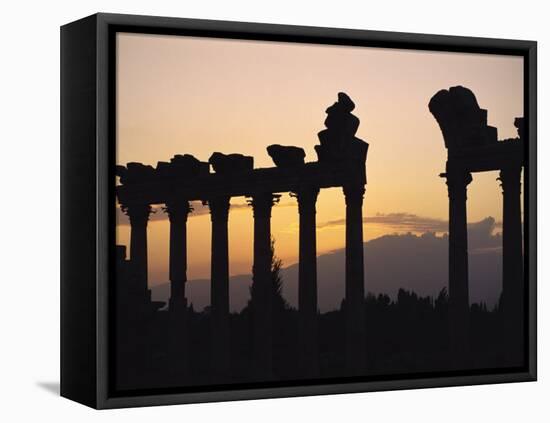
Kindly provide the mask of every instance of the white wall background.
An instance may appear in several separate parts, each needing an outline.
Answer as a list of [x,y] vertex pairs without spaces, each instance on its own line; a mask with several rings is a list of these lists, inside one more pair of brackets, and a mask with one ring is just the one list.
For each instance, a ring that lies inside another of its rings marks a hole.
[[[305,419],[316,422],[349,421],[493,422],[550,421],[549,394],[548,340],[549,302],[545,283],[549,273],[549,225],[544,221],[550,210],[548,194],[550,149],[548,145],[550,110],[549,98],[550,52],[549,16],[543,1],[525,0],[520,2],[465,0],[447,2],[414,0],[300,2],[296,0],[258,1],[250,0],[176,2],[163,0],[27,1],[20,0],[2,4],[0,85],[0,157],[1,229],[0,233],[2,297],[0,308],[0,420],[6,422],[42,420],[49,421],[169,421],[173,419],[189,421],[289,422]],[[59,379],[59,83],[59,26],[97,11],[273,23],[524,39],[539,41],[539,382],[512,384],[255,401],[200,405],[175,406],[96,412],[54,395]]]

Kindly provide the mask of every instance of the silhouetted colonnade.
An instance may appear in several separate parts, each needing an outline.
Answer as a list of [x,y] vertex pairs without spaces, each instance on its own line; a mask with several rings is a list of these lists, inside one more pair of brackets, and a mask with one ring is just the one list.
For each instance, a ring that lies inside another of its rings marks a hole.
[[156,168],[138,163],[128,163],[126,167],[118,166],[117,171],[121,184],[117,188],[118,201],[129,218],[131,227],[130,256],[146,302],[150,301],[147,279],[147,223],[153,204],[164,204],[170,223],[169,275],[171,284],[170,311],[179,317],[185,327],[187,264],[186,225],[191,201],[201,201],[209,206],[212,226],[211,259],[211,311],[212,331],[211,366],[213,377],[219,380],[229,377],[230,363],[228,221],[231,197],[242,196],[248,198],[254,217],[253,280],[257,297],[253,303],[253,347],[254,373],[260,380],[272,377],[272,290],[271,211],[283,192],[289,192],[297,198],[299,215],[299,268],[300,362],[304,377],[313,377],[319,374],[319,361],[317,327],[316,222],[316,202],[320,188],[343,187],[346,205],[346,348],[349,371],[353,373],[362,372],[365,363],[363,231],[362,207],[366,181],[366,159],[368,144],[354,136],[360,122],[351,112],[355,106],[346,94],[340,92],[337,102],[327,109],[326,129],[319,133],[320,145],[315,146],[319,161],[304,163],[305,151],[299,147],[272,145],[267,149],[276,166],[271,168],[253,169],[253,157],[233,154],[214,153],[206,164],[189,155],[175,156],[169,163],[159,162]]
[[429,103],[429,109],[439,123],[448,153],[445,173],[439,176],[446,178],[449,200],[449,284],[451,349],[459,352],[456,357],[467,357],[469,345],[469,284],[467,218],[467,187],[472,180],[471,173],[498,170],[503,194],[503,244],[502,291],[500,306],[508,333],[510,355],[515,358],[521,357],[523,345],[523,327],[524,293],[521,203],[521,174],[524,161],[524,118],[516,118],[514,123],[519,137],[498,141],[497,129],[487,125],[487,110],[480,108],[473,92],[461,85],[437,92]]
[[[327,109],[326,128],[318,134],[320,145],[315,146],[318,161],[306,163],[304,149],[291,146],[272,145],[266,148],[276,167],[254,169],[252,157],[235,154],[214,153],[206,164],[189,155],[177,155],[168,162],[159,162],[156,168],[138,163],[117,167],[120,184],[117,188],[118,201],[129,217],[131,228],[130,243],[131,261],[137,282],[141,287],[143,304],[151,303],[147,280],[147,225],[153,204],[163,204],[170,221],[169,275],[171,286],[169,310],[185,331],[187,264],[187,219],[192,210],[190,202],[201,201],[209,207],[212,227],[211,258],[211,371],[216,381],[230,377],[228,220],[231,197],[248,197],[254,218],[253,279],[255,290],[253,301],[253,368],[255,376],[261,380],[271,378],[273,368],[272,345],[272,290],[271,213],[282,193],[289,192],[297,198],[299,217],[299,276],[298,299],[300,322],[300,368],[305,378],[319,375],[317,280],[316,263],[316,203],[320,188],[342,187],[345,198],[346,209],[345,324],[345,361],[351,374],[360,374],[365,370],[366,346],[364,299],[363,223],[362,209],[366,183],[367,143],[355,137],[360,120],[351,113],[355,106],[347,94],[339,93],[337,102]],[[513,348],[521,348],[523,304],[523,265],[520,190],[520,179],[523,162],[523,118],[516,119],[519,138],[497,142],[497,130],[487,125],[487,111],[479,107],[473,93],[464,87],[453,87],[435,94],[428,107],[440,125],[448,152],[445,176],[449,195],[449,283],[451,348],[467,357],[469,338],[468,250],[467,242],[466,193],[472,172],[500,170],[504,201],[503,236],[503,289],[501,304],[513,335]]]

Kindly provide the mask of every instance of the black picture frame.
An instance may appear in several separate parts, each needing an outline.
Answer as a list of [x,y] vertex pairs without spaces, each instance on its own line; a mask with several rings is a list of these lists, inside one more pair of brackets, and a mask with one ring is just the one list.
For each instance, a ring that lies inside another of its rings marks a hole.
[[[536,295],[537,215],[536,208],[537,42],[525,41],[295,26],[111,14],[99,13],[61,27],[61,395],[94,408],[111,408],[327,394],[511,382],[533,381],[537,378],[536,319]],[[222,386],[198,392],[169,390],[161,391],[143,391],[119,395],[110,387],[109,376],[113,372],[109,346],[113,336],[109,326],[114,252],[114,217],[115,118],[114,37],[118,31],[154,34],[190,35],[223,38],[379,47],[438,51],[519,55],[524,57],[524,106],[526,122],[525,187],[524,197],[525,243],[526,367],[514,369],[462,372],[378,378],[359,378],[309,384],[259,384],[228,389]]]

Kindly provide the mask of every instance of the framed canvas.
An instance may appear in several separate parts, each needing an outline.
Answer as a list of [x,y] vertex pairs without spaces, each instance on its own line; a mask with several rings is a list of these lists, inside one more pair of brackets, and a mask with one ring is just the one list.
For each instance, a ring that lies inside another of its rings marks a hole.
[[61,27],[61,395],[92,407],[105,408],[536,380],[536,42],[106,14],[97,14]]

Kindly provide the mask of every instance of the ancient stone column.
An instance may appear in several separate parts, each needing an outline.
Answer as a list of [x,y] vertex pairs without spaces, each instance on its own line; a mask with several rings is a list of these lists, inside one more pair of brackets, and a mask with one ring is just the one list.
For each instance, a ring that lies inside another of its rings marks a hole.
[[318,307],[317,298],[316,238],[316,201],[320,189],[312,187],[299,188],[296,193],[299,209],[299,280],[298,295],[300,326],[300,334],[299,341],[300,367],[303,377],[316,377],[319,373],[319,356],[317,314]]
[[133,272],[138,282],[137,292],[142,292],[138,295],[143,297],[143,305],[147,304],[150,300],[150,291],[148,288],[148,270],[147,247],[147,225],[151,209],[150,205],[144,204],[125,205],[125,211],[129,218],[131,227],[130,240],[130,259]]
[[512,363],[518,365],[522,363],[523,355],[524,296],[523,271],[523,253],[521,207],[521,166],[510,166],[500,171],[500,179],[502,183],[503,199],[503,283],[501,305],[505,323],[507,336],[510,341],[509,350]]
[[271,193],[259,193],[252,196],[251,204],[253,208],[254,224],[253,282],[252,295],[253,341],[253,355],[255,376],[260,380],[272,377],[272,356],[273,334],[272,314],[273,300],[273,289],[271,269],[272,260],[271,243],[271,231],[270,227],[272,206],[279,196],[275,196]]
[[450,347],[454,366],[461,366],[466,362],[469,351],[469,289],[468,264],[467,209],[466,205],[467,197],[467,185],[473,180],[470,173],[459,169],[448,171],[445,175],[448,188],[449,204],[449,312]]
[[345,341],[346,361],[349,373],[356,374],[365,371],[366,353],[364,295],[364,269],[363,246],[363,226],[362,207],[365,188],[363,184],[349,184],[344,186],[344,191],[346,206],[346,232],[345,301]]
[[186,310],[187,302],[185,295],[185,284],[187,280],[187,221],[188,215],[191,210],[189,201],[174,201],[167,203],[165,209],[169,217],[170,227],[169,273],[169,278],[171,284],[169,306],[169,311],[178,313]]
[[172,352],[174,361],[179,364],[172,369],[173,375],[184,380],[188,377],[189,365],[189,337],[187,321],[187,301],[185,295],[185,285],[187,281],[187,219],[191,208],[188,201],[182,200],[174,200],[166,203],[165,210],[169,217],[170,227],[169,260],[170,297],[169,301],[170,337],[165,341],[166,347]]
[[211,264],[211,321],[212,325],[211,340],[211,364],[213,376],[217,382],[229,377],[230,365],[230,336],[229,313],[229,270],[228,247],[228,217],[230,202],[230,196],[221,196],[207,200],[210,210],[212,226],[212,238],[211,247],[212,251]]

